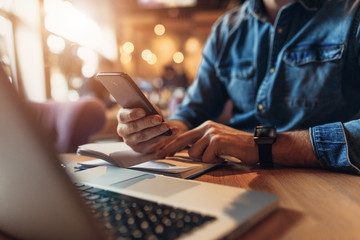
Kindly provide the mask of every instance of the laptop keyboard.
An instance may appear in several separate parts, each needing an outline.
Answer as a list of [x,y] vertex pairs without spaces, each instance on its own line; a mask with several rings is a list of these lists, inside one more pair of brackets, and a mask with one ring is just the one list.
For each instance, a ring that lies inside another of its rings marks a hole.
[[95,217],[104,222],[106,230],[114,239],[147,239],[151,240],[162,239],[174,239],[185,233],[189,232],[195,228],[215,219],[214,217],[204,215],[177,208],[124,195],[118,193],[91,187],[81,184],[76,184],[81,194],[85,199],[86,203],[91,209]]

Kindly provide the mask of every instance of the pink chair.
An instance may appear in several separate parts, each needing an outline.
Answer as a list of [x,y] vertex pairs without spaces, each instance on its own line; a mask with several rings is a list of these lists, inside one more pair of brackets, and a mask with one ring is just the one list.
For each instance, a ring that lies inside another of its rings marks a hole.
[[55,147],[59,153],[71,153],[76,152],[78,146],[87,143],[89,140],[90,136],[99,131],[104,127],[106,120],[104,104],[99,100],[91,98],[86,98],[73,102],[58,102],[50,100],[42,103],[34,102],[29,102],[30,106],[36,115],[36,117],[40,123],[49,134],[54,141]]

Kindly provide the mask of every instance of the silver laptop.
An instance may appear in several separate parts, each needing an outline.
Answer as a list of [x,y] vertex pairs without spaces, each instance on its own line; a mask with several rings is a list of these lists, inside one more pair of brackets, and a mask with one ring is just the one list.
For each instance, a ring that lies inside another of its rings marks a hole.
[[242,233],[276,209],[279,200],[276,195],[197,181],[179,179],[114,167],[100,167],[71,174],[63,168],[50,141],[46,139],[46,134],[28,112],[26,106],[18,97],[2,68],[0,68],[0,208],[0,235],[21,239],[200,239],[211,239],[232,238]]

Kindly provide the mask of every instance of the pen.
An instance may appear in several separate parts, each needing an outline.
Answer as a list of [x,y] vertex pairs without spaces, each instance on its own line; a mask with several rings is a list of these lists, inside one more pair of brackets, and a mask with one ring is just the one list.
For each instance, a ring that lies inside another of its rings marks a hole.
[[222,155],[224,154],[217,156],[225,160],[230,163],[233,163],[236,167],[237,168],[243,170],[251,170],[251,167],[244,165],[241,160],[233,156],[227,155]]
[[217,156],[219,157],[230,162],[237,163],[241,163],[243,162],[239,159],[233,156],[227,155],[222,155],[224,154]]

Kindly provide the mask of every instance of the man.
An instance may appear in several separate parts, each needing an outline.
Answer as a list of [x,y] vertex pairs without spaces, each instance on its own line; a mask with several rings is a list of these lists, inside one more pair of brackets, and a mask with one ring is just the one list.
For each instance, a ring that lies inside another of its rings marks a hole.
[[[286,166],[317,167],[360,174],[360,119],[358,121],[360,97],[360,78],[359,55],[360,43],[359,29],[360,14],[358,0],[248,0],[242,6],[227,13],[215,24],[203,51],[203,59],[200,65],[197,78],[189,89],[179,111],[166,122],[161,122],[161,116],[152,116],[144,117],[144,111],[140,109],[120,109],[118,116],[118,133],[135,151],[150,152],[159,150],[159,158],[169,155],[190,145],[189,154],[206,162],[220,161],[220,155],[230,155],[242,160],[246,164],[254,164],[259,162],[258,151],[262,150],[254,141],[252,132],[257,125],[276,126],[278,133],[276,142],[272,144],[272,159],[274,163]],[[219,115],[223,106],[229,98],[234,102],[233,118],[226,126],[213,122]],[[174,135],[170,138],[159,134],[173,128]]]

